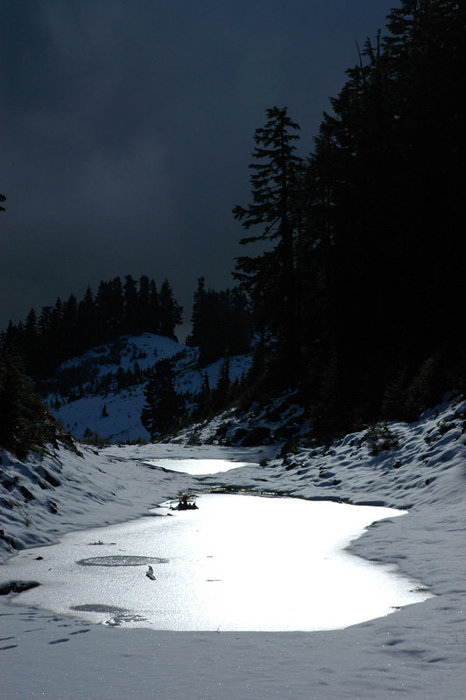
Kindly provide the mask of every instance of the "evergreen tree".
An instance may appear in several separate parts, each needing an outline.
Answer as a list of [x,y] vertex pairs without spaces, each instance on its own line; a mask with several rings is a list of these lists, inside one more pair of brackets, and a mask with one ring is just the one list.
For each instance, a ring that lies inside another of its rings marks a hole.
[[93,346],[96,342],[97,332],[97,323],[96,306],[94,302],[94,297],[91,288],[88,286],[84,298],[78,303],[77,322],[77,344],[78,354]]
[[242,354],[249,352],[250,348],[252,331],[252,321],[250,307],[246,294],[238,288],[224,291],[226,310],[225,324],[227,329],[227,351],[230,356]]
[[0,352],[0,445],[20,457],[24,457],[30,448],[39,447],[48,442],[55,442],[57,433],[54,421],[35,392],[32,381],[26,374],[20,356],[11,349],[3,347]]
[[109,282],[101,281],[99,285],[95,301],[95,307],[97,318],[98,333],[97,342],[102,343],[109,342],[122,333],[125,322],[124,318],[125,312],[123,300],[123,291],[120,278],[118,276]]
[[218,380],[214,393],[214,408],[217,410],[225,406],[227,402],[229,395],[231,383],[230,380],[230,361],[228,355],[223,361]]
[[139,279],[138,286],[138,327],[147,331],[153,322],[151,304],[151,284],[149,279],[146,275],[142,275]]
[[205,278],[203,277],[199,277],[197,283],[197,288],[194,294],[192,317],[191,316],[192,331],[187,340],[187,344],[191,346],[200,346],[204,334],[205,316],[204,308],[205,308],[206,293]]
[[211,290],[207,290],[205,286],[205,278],[199,278],[197,289],[194,296],[192,319],[192,332],[186,341],[188,345],[199,347],[199,366],[203,367],[221,357],[224,352],[225,347],[224,340],[222,336],[226,326],[225,319],[221,319],[221,314],[216,293]]
[[178,304],[174,298],[172,290],[168,280],[165,280],[162,285],[159,297],[160,319],[160,334],[175,339],[177,339],[174,332],[176,326],[182,322],[182,307]]
[[64,305],[62,323],[62,339],[63,357],[67,358],[71,357],[77,346],[78,307],[77,299],[74,295],[70,295]]
[[265,126],[256,130],[255,135],[256,146],[252,154],[255,161],[249,166],[252,170],[251,181],[252,202],[246,207],[236,206],[233,211],[235,217],[248,231],[251,227],[258,232],[248,237],[241,239],[240,243],[245,244],[258,241],[275,241],[273,249],[255,257],[238,257],[234,275],[250,295],[262,319],[262,323],[278,333],[279,347],[285,373],[295,374],[299,367],[300,327],[299,318],[298,277],[296,254],[296,244],[299,228],[300,176],[303,162],[295,153],[299,126],[288,117],[287,108],[274,107],[267,110],[267,120]]
[[174,386],[175,376],[170,358],[158,361],[144,390],[145,402],[141,416],[141,421],[153,440],[165,434],[177,426],[184,412],[184,399],[176,393]]
[[149,322],[147,330],[152,333],[159,334],[160,332],[160,310],[159,297],[155,281],[151,280],[150,284],[149,299]]
[[200,278],[194,297],[192,319],[192,331],[185,342],[189,345],[199,347],[199,365],[203,367],[226,355],[242,354],[249,351],[251,330],[251,319],[248,301],[246,295],[238,289],[226,290],[218,292],[210,289],[206,289],[204,278]]
[[195,396],[196,407],[191,416],[192,420],[199,420],[211,414],[212,408],[212,393],[207,372],[203,374],[201,373],[202,378],[201,391]]
[[31,309],[28,314],[24,329],[24,345],[23,356],[27,361],[27,371],[33,375],[37,370],[38,334],[38,326],[37,315],[35,309]]
[[138,305],[138,295],[136,283],[130,274],[125,277],[124,292],[124,322],[123,327],[125,333],[132,334],[136,331],[137,327]]

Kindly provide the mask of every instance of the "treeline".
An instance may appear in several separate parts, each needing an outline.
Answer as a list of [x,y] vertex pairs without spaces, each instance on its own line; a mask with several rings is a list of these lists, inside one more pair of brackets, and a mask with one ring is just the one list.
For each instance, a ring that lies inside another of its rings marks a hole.
[[143,275],[136,281],[128,274],[123,283],[119,277],[107,282],[101,281],[95,295],[89,286],[81,301],[72,295],[63,303],[59,297],[54,306],[44,306],[40,312],[31,309],[25,323],[11,324],[1,338],[1,347],[5,350],[12,348],[23,356],[28,373],[37,379],[49,377],[61,362],[84,352],[97,345],[112,342],[122,335],[149,332],[175,338],[175,328],[182,320],[182,308],[175,299],[169,281],[164,281],[159,291],[153,279]]
[[192,331],[186,340],[187,345],[199,348],[199,365],[204,367],[222,357],[243,354],[249,351],[250,347],[252,328],[252,321],[249,302],[245,293],[237,288],[218,291],[206,288],[205,279],[200,277],[194,297],[192,319]]
[[99,373],[99,367],[93,364],[83,363],[76,367],[71,367],[58,370],[51,379],[41,383],[41,392],[60,394],[61,400],[57,397],[52,404],[53,408],[58,409],[62,404],[78,400],[85,397],[115,393],[145,382],[151,370],[142,370],[136,361],[133,369],[124,369],[120,366],[116,371],[103,374]]
[[271,332],[274,340],[267,345],[266,369],[257,387],[258,395],[266,387],[297,386],[311,409],[315,426],[323,435],[382,418],[412,418],[439,399],[446,390],[465,391],[466,359],[460,332],[466,313],[466,240],[463,217],[465,102],[464,59],[465,15],[460,3],[449,0],[405,0],[387,16],[387,35],[366,42],[339,95],[331,100],[332,112],[324,114],[313,152],[305,159],[297,155],[299,126],[289,118],[286,108],[269,108],[265,125],[256,131],[251,172],[251,202],[234,208],[234,215],[250,233],[240,243],[270,242],[263,254],[237,258],[235,275],[252,300],[257,331]]

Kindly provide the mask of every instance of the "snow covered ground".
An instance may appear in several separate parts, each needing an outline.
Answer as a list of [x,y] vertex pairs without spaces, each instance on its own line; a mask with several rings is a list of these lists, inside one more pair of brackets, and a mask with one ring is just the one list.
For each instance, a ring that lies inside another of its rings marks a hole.
[[[1,451],[1,545],[4,558],[10,555],[12,539],[19,548],[54,542],[65,532],[133,519],[185,489],[209,490],[222,486],[234,491],[271,492],[307,498],[347,500],[354,503],[390,506],[409,510],[408,515],[378,522],[349,546],[352,552],[367,559],[393,564],[398,571],[426,586],[433,597],[425,602],[403,608],[392,614],[340,630],[316,632],[175,632],[110,628],[59,616],[43,610],[9,605],[7,595],[0,599],[0,671],[3,698],[120,698],[144,696],[176,700],[186,695],[197,700],[276,698],[282,700],[405,697],[410,700],[432,699],[459,700],[465,697],[464,611],[466,582],[464,558],[466,453],[465,403],[451,403],[427,414],[417,424],[390,424],[399,445],[375,454],[365,433],[351,435],[327,448],[303,449],[283,459],[273,456],[273,447],[252,449],[167,445],[113,446],[99,452],[85,448],[81,456],[64,450],[21,462]],[[197,456],[260,463],[217,474],[193,475],[166,471],[146,462],[160,458]],[[318,532],[301,533],[303,548],[307,539],[320,536]],[[5,582],[0,568],[0,584]]]

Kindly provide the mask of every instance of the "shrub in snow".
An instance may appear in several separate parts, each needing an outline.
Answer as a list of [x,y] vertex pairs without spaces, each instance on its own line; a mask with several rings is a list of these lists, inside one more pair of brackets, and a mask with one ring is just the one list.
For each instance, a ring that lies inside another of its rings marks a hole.
[[361,439],[361,443],[366,442],[368,443],[371,454],[374,456],[378,455],[380,452],[398,447],[399,443],[397,436],[392,432],[390,430],[386,422],[381,422],[370,427]]
[[199,509],[195,502],[195,497],[193,493],[180,491],[178,495],[179,500],[177,506],[173,509],[180,510],[192,510]]

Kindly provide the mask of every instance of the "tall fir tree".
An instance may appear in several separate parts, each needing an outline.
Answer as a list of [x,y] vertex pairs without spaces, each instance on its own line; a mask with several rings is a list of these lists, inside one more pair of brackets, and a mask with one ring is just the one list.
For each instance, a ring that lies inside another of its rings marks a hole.
[[145,402],[141,416],[141,421],[153,440],[165,434],[178,426],[180,420],[184,413],[184,400],[176,391],[174,385],[175,375],[170,358],[158,361],[144,390]]
[[192,331],[186,340],[187,345],[199,347],[199,365],[203,367],[226,355],[236,355],[248,352],[250,346],[251,330],[251,318],[248,301],[246,295],[238,289],[217,291],[206,288],[205,278],[199,278],[197,287],[194,297],[192,317]]
[[136,331],[137,327],[138,303],[138,294],[136,282],[130,274],[125,277],[124,292],[124,323],[123,325],[125,333],[132,334]]
[[302,159],[295,154],[299,126],[288,117],[287,108],[274,107],[267,110],[267,122],[254,133],[256,146],[252,154],[254,161],[250,166],[252,202],[246,207],[236,206],[233,211],[234,217],[241,222],[246,230],[253,229],[255,233],[240,240],[241,244],[271,241],[275,242],[274,248],[254,257],[238,257],[234,275],[250,295],[263,325],[273,329],[278,335],[278,347],[284,375],[292,376],[298,372],[300,361],[300,317],[296,247],[299,230],[300,179],[302,170]]
[[176,340],[175,331],[176,326],[180,324],[182,320],[182,308],[175,299],[170,285],[167,279],[165,280],[162,285],[159,296],[160,320],[160,332],[161,334]]

